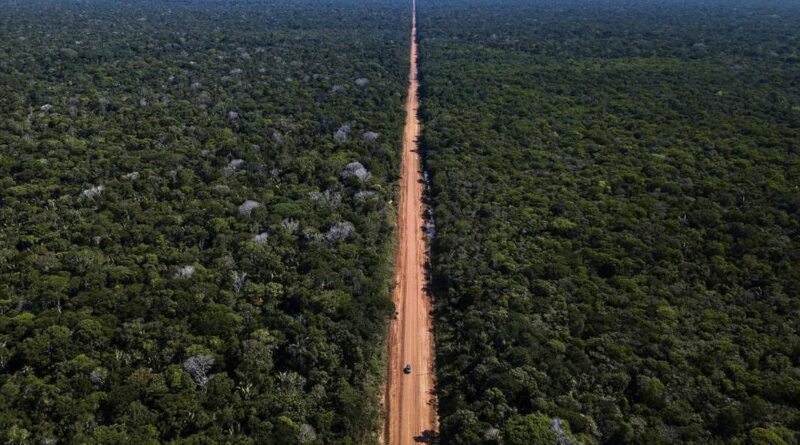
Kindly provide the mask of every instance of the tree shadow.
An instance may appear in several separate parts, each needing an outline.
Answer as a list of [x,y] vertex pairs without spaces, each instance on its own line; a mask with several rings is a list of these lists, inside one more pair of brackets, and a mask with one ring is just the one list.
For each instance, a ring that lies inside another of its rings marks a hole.
[[437,443],[435,439],[438,437],[436,432],[432,430],[426,430],[422,431],[421,435],[413,437],[416,443],[421,443],[432,444]]

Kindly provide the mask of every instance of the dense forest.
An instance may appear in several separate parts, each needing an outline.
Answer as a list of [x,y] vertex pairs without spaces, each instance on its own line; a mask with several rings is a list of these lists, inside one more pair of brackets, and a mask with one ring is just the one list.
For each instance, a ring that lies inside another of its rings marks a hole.
[[3,1],[0,11],[0,442],[10,444],[273,444],[375,443],[380,418],[378,393],[384,370],[386,322],[393,313],[390,291],[394,210],[408,61],[409,5],[385,0],[169,1],[33,1]]
[[[408,64],[409,2],[387,0],[8,0],[0,8],[0,442],[11,444],[377,444],[388,319],[394,314],[391,296],[395,209]],[[439,444],[560,445],[641,444],[798,445],[800,432],[800,3],[772,0],[420,0],[418,5],[423,132],[421,144],[431,209],[431,288],[434,298]]]
[[422,85],[423,147],[436,228],[432,264],[441,444],[461,444],[797,444],[800,427],[800,133],[800,3],[771,1],[517,0],[427,0],[418,2]]

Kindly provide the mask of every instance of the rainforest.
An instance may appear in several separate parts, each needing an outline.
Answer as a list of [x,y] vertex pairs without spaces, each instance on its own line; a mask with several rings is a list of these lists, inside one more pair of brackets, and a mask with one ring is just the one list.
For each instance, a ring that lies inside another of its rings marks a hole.
[[525,437],[510,441],[511,432],[536,428],[536,414],[565,419],[580,443],[624,444],[720,443],[795,444],[800,426],[800,267],[800,156],[800,7],[795,3],[628,1],[519,2],[431,0],[419,4],[424,164],[429,171],[436,233],[431,260],[435,301],[436,357],[442,443],[482,443],[495,436],[504,443],[536,443]]
[[0,0],[0,442],[13,445],[100,444],[607,445],[626,444],[797,445],[800,441],[800,2],[771,0]]

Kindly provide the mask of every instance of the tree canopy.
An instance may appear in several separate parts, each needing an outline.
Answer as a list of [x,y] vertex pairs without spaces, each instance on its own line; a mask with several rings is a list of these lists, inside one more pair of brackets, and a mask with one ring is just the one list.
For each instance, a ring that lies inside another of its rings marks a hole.
[[[84,2],[38,0],[4,3],[0,15],[0,443],[156,444],[372,443],[376,441],[386,322],[393,313],[390,292],[395,186],[397,180],[407,66],[409,7],[389,1],[102,1]],[[349,130],[344,139],[335,136],[345,125]]]
[[428,171],[435,229],[432,263],[441,443],[553,443],[542,416],[564,421],[582,444],[700,444],[796,443],[800,425],[800,265],[800,156],[800,9],[796,2],[704,1],[564,1],[430,0],[419,3],[424,160]]

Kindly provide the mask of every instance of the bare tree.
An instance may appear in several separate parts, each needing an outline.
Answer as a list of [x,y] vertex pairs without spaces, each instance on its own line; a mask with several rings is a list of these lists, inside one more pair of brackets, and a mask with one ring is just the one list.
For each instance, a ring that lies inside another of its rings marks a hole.
[[317,439],[317,435],[314,428],[309,424],[305,423],[300,426],[297,435],[299,443],[305,444],[313,442]]
[[568,436],[564,428],[563,420],[555,416],[552,420],[551,429],[557,436],[556,445],[580,445],[578,442]]
[[489,427],[485,432],[483,437],[485,441],[489,442],[493,442],[498,440],[500,437],[500,431],[498,428],[494,427]]
[[359,162],[355,161],[348,164],[342,172],[341,175],[344,178],[355,176],[362,181],[368,180],[371,175],[369,171]]
[[334,139],[338,142],[344,142],[348,139],[348,135],[351,129],[350,126],[346,125],[342,125],[337,131],[334,135]]
[[375,196],[377,193],[376,191],[368,190],[366,191],[361,191],[357,192],[354,196],[357,202],[358,201],[365,201]]
[[95,367],[91,372],[89,377],[91,382],[97,387],[101,387],[105,382],[108,375],[108,370],[102,367]]
[[321,208],[332,210],[338,208],[341,203],[341,193],[329,190],[327,190],[323,193],[318,191],[313,191],[309,193],[309,198],[313,203]]
[[194,275],[196,271],[195,267],[191,265],[187,265],[177,270],[174,276],[176,278],[185,279],[189,278]]
[[246,281],[247,273],[238,271],[231,272],[231,276],[233,287],[234,293],[239,294],[244,286]]
[[295,233],[299,228],[299,221],[294,218],[289,217],[291,218],[286,218],[282,221],[281,226],[282,226],[284,230],[288,231],[290,233]]
[[203,387],[205,387],[210,379],[208,372],[214,364],[214,359],[209,355],[199,354],[191,357],[184,361],[183,366],[197,384]]
[[95,197],[100,195],[105,189],[105,185],[97,185],[99,186],[94,186],[87,189],[83,190],[81,194],[85,197],[91,199],[95,198]]
[[243,166],[245,162],[243,159],[232,159],[225,168],[224,170],[225,174],[229,175],[232,174]]
[[259,244],[266,244],[266,243],[268,239],[269,235],[267,232],[263,232],[253,236],[251,239],[252,242]]
[[330,228],[326,235],[326,239],[331,242],[339,242],[344,241],[349,238],[352,233],[355,229],[352,223],[345,221],[346,222],[339,223],[335,225]]
[[247,200],[239,206],[237,212],[238,216],[250,216],[253,210],[262,205],[256,201],[251,200]]

